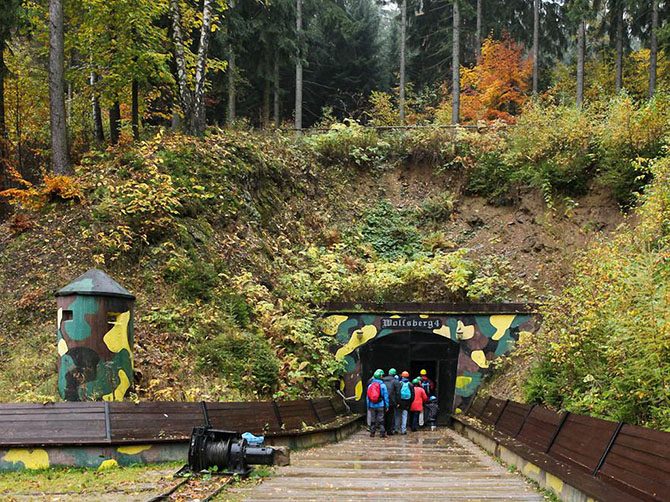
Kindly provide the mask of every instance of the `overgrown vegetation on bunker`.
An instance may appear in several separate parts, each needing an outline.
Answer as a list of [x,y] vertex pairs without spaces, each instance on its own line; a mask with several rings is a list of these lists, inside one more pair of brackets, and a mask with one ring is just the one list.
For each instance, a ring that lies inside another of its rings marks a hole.
[[[504,249],[516,247],[543,257],[543,246],[534,241],[506,242],[490,229],[521,224],[515,212],[532,187],[545,198],[541,214],[525,215],[537,227],[561,240],[559,226],[579,224],[579,233],[595,236],[602,228],[597,220],[579,220],[578,196],[591,190],[613,189],[618,200],[628,203],[653,171],[638,170],[646,165],[640,158],[662,155],[662,128],[668,124],[665,108],[652,103],[638,108],[623,97],[600,112],[531,107],[514,128],[471,132],[431,129],[381,135],[353,124],[336,126],[326,133],[302,138],[242,131],[211,131],[204,139],[162,134],[137,146],[124,146],[86,156],[73,180],[52,178],[43,186],[14,191],[12,198],[18,209],[0,237],[0,276],[8,296],[0,307],[3,355],[0,398],[4,400],[46,400],[55,397],[55,358],[52,292],[92,265],[101,266],[138,296],[135,394],[142,399],[233,399],[272,395],[280,397],[330,392],[340,373],[330,338],[319,335],[318,311],[327,301],[483,301],[534,300],[554,287],[532,280],[544,272],[522,262],[523,274]],[[616,138],[634,134],[639,125],[635,120],[655,125],[623,156]],[[405,179],[421,171],[428,179],[416,191]],[[486,206],[504,216],[490,218],[478,211]],[[634,112],[624,122],[622,108]],[[561,268],[554,249],[551,259]],[[616,185],[629,178],[630,185]]]

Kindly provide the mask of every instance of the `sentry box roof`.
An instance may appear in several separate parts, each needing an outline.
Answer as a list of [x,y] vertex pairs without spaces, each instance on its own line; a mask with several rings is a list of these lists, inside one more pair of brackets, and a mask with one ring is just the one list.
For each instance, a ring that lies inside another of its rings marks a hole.
[[57,292],[55,296],[85,295],[92,296],[104,296],[122,298],[133,300],[136,298],[132,294],[103,271],[96,269],[91,269]]

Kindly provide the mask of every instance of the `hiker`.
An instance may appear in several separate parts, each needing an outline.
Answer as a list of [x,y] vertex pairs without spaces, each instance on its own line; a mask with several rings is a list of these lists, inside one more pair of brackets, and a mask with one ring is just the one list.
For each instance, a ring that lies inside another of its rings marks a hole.
[[396,422],[395,427],[396,431],[400,431],[401,436],[407,434],[407,424],[409,411],[414,398],[414,388],[412,384],[409,380],[409,374],[407,371],[403,371],[401,375],[399,395],[398,406],[396,410]]
[[431,396],[435,394],[435,385],[434,381],[429,378],[425,369],[420,370],[421,385],[427,396]]
[[386,432],[384,426],[384,414],[389,407],[389,398],[386,386],[382,380],[384,373],[382,369],[377,369],[370,383],[367,388],[366,398],[368,411],[370,410],[371,417],[370,436],[373,437],[378,429],[382,438],[386,437]]
[[420,378],[415,378],[412,382],[414,386],[414,397],[410,406],[411,416],[411,428],[413,432],[417,431],[419,424],[419,416],[423,411],[424,405],[428,400],[426,393],[422,387]]
[[384,415],[384,422],[386,431],[388,435],[392,435],[396,433],[395,418],[396,409],[399,403],[400,382],[396,379],[397,373],[396,368],[391,368],[388,373],[389,374],[382,379],[385,385],[389,396],[389,405],[387,410]]
[[430,430],[433,431],[437,429],[436,424],[439,408],[436,396],[431,396],[427,402],[424,407],[424,413],[426,421],[426,424],[430,426]]

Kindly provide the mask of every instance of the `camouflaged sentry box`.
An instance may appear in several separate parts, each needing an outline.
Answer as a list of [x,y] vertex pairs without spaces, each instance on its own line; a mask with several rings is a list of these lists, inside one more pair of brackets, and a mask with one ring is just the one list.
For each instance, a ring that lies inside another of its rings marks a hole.
[[60,396],[67,401],[103,400],[114,401],[122,400],[133,381],[133,308],[135,297],[101,270],[92,269],[56,293],[58,310],[57,325],[57,347],[59,356],[58,369],[59,375],[58,384]]

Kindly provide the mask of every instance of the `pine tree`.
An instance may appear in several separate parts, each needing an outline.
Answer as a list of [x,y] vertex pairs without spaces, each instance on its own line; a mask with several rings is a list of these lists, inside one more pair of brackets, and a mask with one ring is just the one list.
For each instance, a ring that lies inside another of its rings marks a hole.
[[64,23],[63,6],[61,0],[50,0],[49,7],[50,40],[49,59],[49,81],[51,132],[51,147],[52,169],[56,175],[67,175],[73,172],[70,162],[68,146],[65,100],[64,51]]

